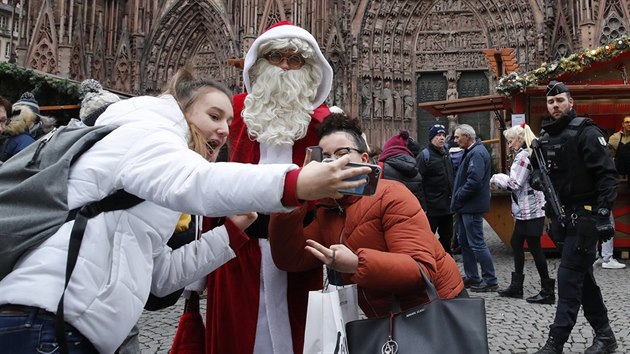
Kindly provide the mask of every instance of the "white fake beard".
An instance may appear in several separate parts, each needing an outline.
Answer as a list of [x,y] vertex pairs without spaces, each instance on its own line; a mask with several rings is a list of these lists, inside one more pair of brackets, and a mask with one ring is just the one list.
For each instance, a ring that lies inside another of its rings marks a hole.
[[307,63],[299,70],[285,70],[270,64],[265,60],[261,60],[254,66],[250,75],[253,79],[252,92],[248,94],[244,102],[244,108],[242,112],[242,118],[248,128],[248,133],[259,142],[275,145],[289,144],[293,145],[294,141],[302,138],[306,135],[313,111],[311,106],[321,79],[311,73],[312,66]]

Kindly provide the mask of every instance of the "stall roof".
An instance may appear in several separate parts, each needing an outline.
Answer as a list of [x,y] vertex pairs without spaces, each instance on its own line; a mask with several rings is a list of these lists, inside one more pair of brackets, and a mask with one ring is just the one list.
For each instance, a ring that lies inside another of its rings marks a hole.
[[[590,84],[582,85],[575,85],[567,84],[572,96],[579,96],[580,98],[591,97],[595,97],[599,98],[603,97],[612,98],[630,97],[630,85],[617,84],[605,85],[594,85]],[[529,86],[525,88],[524,93],[527,96],[545,96],[547,89],[546,85],[540,85],[536,86]]]
[[457,99],[438,101],[427,102],[419,104],[420,108],[424,109],[434,116],[444,116],[467,113],[509,109],[511,106],[510,99],[503,95],[489,95],[487,96],[483,96]]

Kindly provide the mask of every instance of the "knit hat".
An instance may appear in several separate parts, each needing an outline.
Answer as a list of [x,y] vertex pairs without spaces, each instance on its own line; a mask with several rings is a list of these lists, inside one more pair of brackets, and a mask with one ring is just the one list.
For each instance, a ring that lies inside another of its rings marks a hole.
[[437,134],[442,133],[446,135],[446,130],[444,126],[440,124],[434,124],[429,130],[429,141],[431,141]]
[[264,43],[274,39],[297,38],[304,40],[311,46],[315,55],[314,59],[322,70],[322,79],[313,102],[312,103],[313,108],[317,107],[325,101],[332,87],[333,71],[327,60],[322,53],[316,40],[309,32],[302,28],[294,25],[289,21],[281,21],[271,26],[257,38],[252,44],[245,57],[243,72],[243,80],[247,91],[252,93],[252,89],[249,75],[249,71],[256,62],[259,56],[258,49]]
[[19,100],[14,103],[12,107],[14,110],[17,106],[21,105],[28,106],[35,114],[39,116],[40,114],[40,108],[38,103],[34,96],[31,92],[27,91],[22,94]]
[[405,130],[401,130],[399,134],[393,136],[385,143],[383,147],[383,151],[379,157],[379,161],[383,161],[387,158],[393,156],[401,154],[405,154],[410,156],[414,156],[413,155],[407,146],[409,137],[409,132]]
[[104,89],[99,82],[93,79],[87,79],[80,84],[79,94],[82,99],[80,106],[81,106],[79,116],[83,123],[89,126],[93,126],[96,120],[106,109],[111,104],[120,101],[120,98],[116,95]]

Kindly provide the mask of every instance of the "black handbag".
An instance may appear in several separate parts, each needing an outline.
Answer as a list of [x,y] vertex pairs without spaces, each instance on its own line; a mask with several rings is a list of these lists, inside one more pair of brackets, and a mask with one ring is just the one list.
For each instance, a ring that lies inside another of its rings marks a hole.
[[446,300],[439,299],[434,285],[420,267],[420,271],[426,285],[429,303],[400,312],[398,301],[394,302],[392,311],[389,316],[377,318],[354,321],[347,323],[346,328],[349,353],[417,354],[422,353],[443,354],[470,353],[481,354],[489,352],[487,336],[486,316],[484,298],[457,298]]

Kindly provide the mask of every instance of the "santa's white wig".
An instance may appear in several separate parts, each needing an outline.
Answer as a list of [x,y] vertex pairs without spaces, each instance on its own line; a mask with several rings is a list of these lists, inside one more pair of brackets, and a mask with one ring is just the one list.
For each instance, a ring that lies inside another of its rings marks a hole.
[[250,70],[266,52],[262,52],[261,48],[266,43],[273,40],[284,39],[300,39],[309,45],[312,59],[315,61],[316,66],[320,68],[322,73],[322,77],[321,81],[317,83],[317,93],[312,103],[314,109],[323,103],[329,95],[332,85],[333,75],[333,71],[327,60],[322,53],[316,40],[309,32],[302,28],[294,25],[289,21],[281,21],[271,26],[264,32],[253,42],[246,55],[244,60],[243,79],[247,92],[252,92],[252,80],[250,80]]
[[260,142],[265,142],[276,145],[281,144],[290,144],[306,135],[313,111],[313,102],[317,94],[318,83],[322,80],[321,70],[313,58],[313,50],[305,41],[295,38],[289,39],[279,39],[270,41],[261,46],[261,52],[266,54],[274,50],[286,50],[299,53],[305,58],[305,63],[300,69],[286,70],[271,64],[265,59],[261,57],[251,69],[250,73],[253,83],[251,91],[245,99],[242,116],[250,135]]

